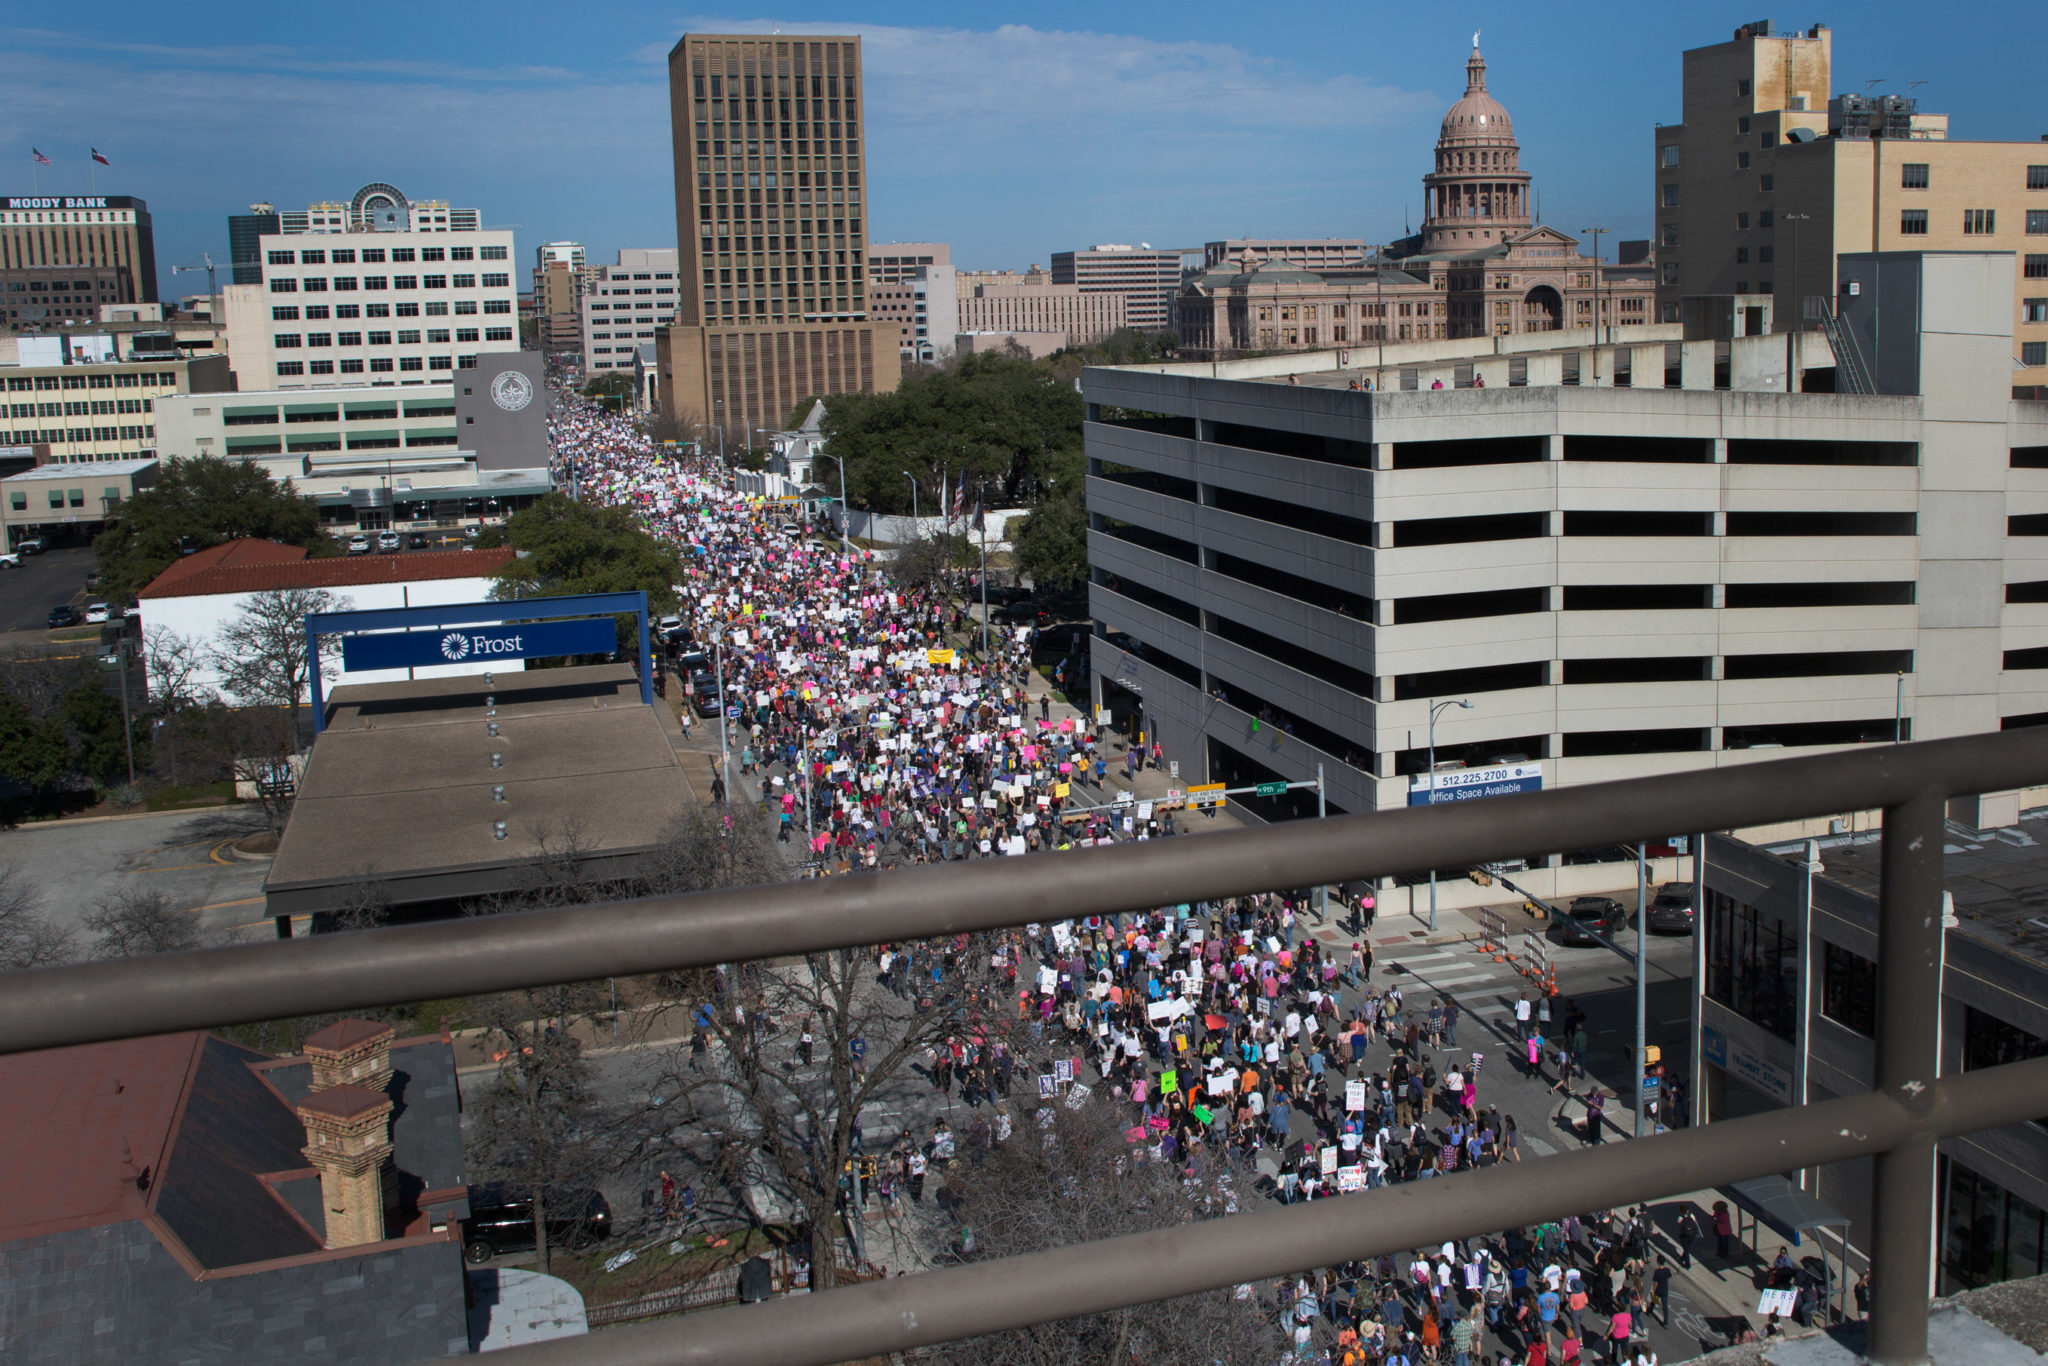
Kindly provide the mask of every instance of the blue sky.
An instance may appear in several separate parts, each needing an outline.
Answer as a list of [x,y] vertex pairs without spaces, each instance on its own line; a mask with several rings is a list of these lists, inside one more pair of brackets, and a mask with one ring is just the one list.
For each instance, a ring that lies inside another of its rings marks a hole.
[[[1170,5],[798,5],[763,14],[645,4],[390,4],[373,0],[350,8],[120,2],[36,11],[61,26],[0,28],[0,146],[14,162],[5,193],[30,190],[32,145],[58,163],[40,171],[42,191],[86,192],[89,145],[109,155],[97,188],[149,200],[166,292],[203,290],[203,275],[169,276],[170,267],[226,254],[225,216],[259,199],[297,208],[385,179],[411,194],[481,208],[487,224],[516,224],[522,256],[544,239],[580,239],[603,261],[619,246],[672,245],[674,228],[665,54],[683,31],[861,32],[865,38],[872,239],[950,241],[962,267],[1020,267],[1095,241],[1189,246],[1231,235],[1394,236],[1415,216],[1441,110],[1460,93],[1471,30],[1480,27],[1494,92],[1509,108],[1548,223],[1648,235],[1652,125],[1680,118],[1680,51],[1723,40],[1759,7],[1466,5],[1461,10],[1311,3],[1280,9],[1196,0]],[[1835,17],[1835,87],[1899,93],[1913,80],[1924,109],[1949,112],[1955,137],[2033,140],[2048,131],[2038,67],[2048,35],[2048,6],[1991,0],[1951,24],[1925,8],[1879,0]]]

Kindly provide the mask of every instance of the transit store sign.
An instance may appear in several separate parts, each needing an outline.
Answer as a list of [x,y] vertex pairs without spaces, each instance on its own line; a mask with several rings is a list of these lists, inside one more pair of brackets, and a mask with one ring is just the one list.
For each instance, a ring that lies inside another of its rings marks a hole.
[[558,621],[350,635],[342,639],[343,670],[347,672],[457,664],[470,665],[505,660],[611,653],[618,645],[612,617]]
[[1408,806],[1424,805],[1540,791],[1542,787],[1542,766],[1540,761],[1526,762],[1456,770],[1444,770],[1431,775],[1418,775],[1412,778],[1408,798]]

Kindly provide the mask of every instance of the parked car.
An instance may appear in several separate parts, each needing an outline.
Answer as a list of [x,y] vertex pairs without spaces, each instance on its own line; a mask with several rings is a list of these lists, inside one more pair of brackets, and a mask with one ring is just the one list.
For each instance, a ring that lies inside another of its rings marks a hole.
[[[532,1197],[502,1183],[469,1187],[470,1216],[460,1224],[465,1260],[479,1265],[498,1255],[533,1250],[536,1245]],[[603,1194],[590,1188],[550,1193],[544,1203],[550,1247],[579,1247],[611,1236],[611,1213]]]
[[31,555],[40,553],[46,548],[44,539],[40,537],[30,537],[22,539],[15,547],[15,553],[22,555]]
[[390,553],[398,551],[402,544],[400,535],[396,532],[387,530],[379,534],[377,541],[377,548],[380,553]]
[[370,540],[368,536],[363,534],[358,534],[349,538],[346,548],[349,555],[356,555],[368,553],[370,549]]
[[139,604],[130,602],[122,607],[122,615],[125,620],[135,620],[141,618],[141,610]]
[[464,528],[463,533],[464,538],[469,541],[475,541],[480,537],[481,531],[481,527],[473,524]]
[[1586,896],[1575,898],[1558,920],[1559,942],[1568,945],[1593,945],[1600,942],[1589,931],[1611,938],[1626,923],[1627,913],[1618,901],[1607,897]]
[[103,601],[89,603],[86,608],[85,617],[86,622],[95,624],[108,622],[112,614],[110,605]]
[[411,549],[425,549],[428,545],[428,538],[424,533],[415,531],[406,538],[407,547]]
[[49,628],[56,629],[74,626],[81,624],[82,619],[76,609],[68,604],[61,604],[49,610],[48,619]]
[[98,587],[102,576],[101,571],[95,569],[87,572],[84,586],[89,591]]
[[1660,886],[1647,912],[1648,929],[1654,933],[1690,934],[1694,928],[1693,898],[1695,889],[1691,882],[1669,882]]
[[0,554],[0,569],[12,569],[21,567],[21,555],[17,552],[5,552]]
[[720,687],[716,676],[710,669],[699,669],[689,674],[691,694],[699,715],[709,717],[718,715],[720,708]]

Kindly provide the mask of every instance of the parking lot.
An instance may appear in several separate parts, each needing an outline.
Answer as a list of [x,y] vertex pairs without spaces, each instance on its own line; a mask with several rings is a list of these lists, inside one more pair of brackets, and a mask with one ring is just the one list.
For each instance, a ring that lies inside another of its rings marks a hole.
[[262,814],[245,806],[104,820],[34,824],[0,832],[0,863],[11,864],[40,891],[44,910],[57,923],[84,937],[84,919],[101,899],[122,891],[162,891],[176,908],[190,915],[207,938],[263,937],[274,932],[264,912],[262,890],[269,863],[238,861],[227,846],[263,828]]
[[94,566],[94,557],[89,545],[59,547],[40,554],[22,556],[20,568],[0,570],[0,632],[45,630],[50,608],[68,602],[83,611],[85,602],[92,600],[85,590],[85,576]]

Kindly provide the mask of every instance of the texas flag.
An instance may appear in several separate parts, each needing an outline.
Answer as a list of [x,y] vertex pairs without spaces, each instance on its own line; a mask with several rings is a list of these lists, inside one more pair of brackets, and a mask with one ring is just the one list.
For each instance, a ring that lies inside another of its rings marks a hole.
[[111,165],[109,159],[95,148],[90,151],[92,160],[100,164]]

